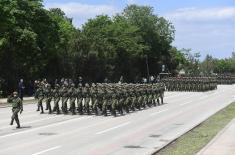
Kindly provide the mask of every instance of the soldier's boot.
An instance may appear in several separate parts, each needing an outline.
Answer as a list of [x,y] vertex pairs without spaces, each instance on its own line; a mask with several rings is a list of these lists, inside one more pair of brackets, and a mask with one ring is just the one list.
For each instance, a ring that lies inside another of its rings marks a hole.
[[156,107],[157,106],[156,101],[156,99],[153,100],[153,105]]
[[57,113],[56,112],[57,115],[60,114],[60,111],[58,107],[56,111]]
[[158,97],[157,102],[159,107],[160,106],[160,102]]
[[120,108],[119,112],[122,116],[124,114],[123,111],[123,110],[124,109]]
[[102,115],[107,116],[107,105],[106,101],[104,101],[101,108],[102,108]]
[[11,120],[10,125],[13,125],[14,119],[12,117]]
[[134,111],[135,111],[135,106],[133,102],[131,105],[131,110]]
[[125,109],[126,113],[129,113],[129,109],[128,105],[125,104],[124,107],[124,111]]
[[85,109],[86,107],[86,111],[89,116],[90,114],[90,108],[89,110],[90,106],[89,108],[89,103],[87,103]]
[[107,109],[105,108],[103,109],[102,110],[102,114],[105,116],[107,116]]
[[68,114],[67,103],[65,103],[65,105],[63,107],[63,112],[64,114]]
[[48,107],[49,111],[49,114],[52,114],[52,111],[50,103]]
[[75,108],[71,109],[72,115],[76,115],[75,109],[73,109]]
[[102,109],[102,114],[105,116],[107,116],[107,107],[103,106]]
[[16,128],[20,128],[20,126],[21,128],[20,123],[18,118],[15,119],[17,126]]
[[98,108],[96,106],[94,110],[96,116],[97,114],[98,116]]
[[144,101],[140,101],[142,102],[142,106],[145,110],[146,106],[146,105]]
[[111,110],[112,112],[112,114],[115,118],[116,116],[116,112],[115,108],[112,108]]
[[138,110],[141,110],[141,105],[138,101],[138,104],[137,102]]
[[48,110],[48,103],[46,103],[46,107],[45,110]]
[[43,107],[44,106],[40,105],[41,110],[41,114],[45,113],[44,112]]
[[111,111],[113,116],[116,117],[116,106],[117,108],[116,103],[112,103],[111,107]]
[[161,104],[164,104],[163,97],[161,97]]
[[95,104],[93,104],[93,108],[92,108],[94,113],[96,114],[94,115],[98,115],[98,106]]
[[78,108],[78,113],[81,115],[83,115],[83,107],[82,106]]
[[56,107],[54,106],[52,110],[52,112],[56,112]]

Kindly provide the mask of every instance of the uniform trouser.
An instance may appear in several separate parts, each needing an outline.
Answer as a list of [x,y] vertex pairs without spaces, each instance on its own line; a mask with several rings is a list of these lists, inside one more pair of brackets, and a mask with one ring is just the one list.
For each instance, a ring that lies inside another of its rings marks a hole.
[[152,106],[153,102],[153,98],[152,94],[148,96],[148,101],[151,106]]
[[107,115],[107,99],[103,99],[102,110],[102,115],[103,113],[106,117]]
[[42,105],[43,98],[40,98],[39,96],[38,102],[38,106],[41,110],[41,114],[42,113],[44,112],[43,107],[43,103]]
[[163,99],[164,95],[162,92],[160,95],[161,100],[161,104],[165,103],[164,102]]
[[75,102],[76,98],[70,98],[70,110],[74,115],[75,113]]
[[111,100],[112,104],[111,102],[111,107],[112,113],[115,117],[116,115],[116,108],[118,104],[118,100],[116,99]]
[[62,111],[65,113],[67,113],[67,104],[68,98],[66,97],[62,97]]
[[46,101],[46,107],[48,108],[45,108],[49,110],[49,114],[50,113],[52,112],[51,107],[51,98],[47,98]]
[[129,113],[129,97],[127,97],[123,99],[124,101],[123,102],[123,106],[126,112]]
[[98,106],[99,102],[97,98],[93,99],[92,100],[92,108],[96,115],[98,115]]
[[131,100],[131,108],[134,112],[135,111],[136,103],[136,97],[132,97]]
[[17,122],[17,127],[20,127],[20,122],[19,121],[18,114],[20,110],[19,108],[12,108],[12,113],[11,122],[11,126],[13,123],[15,119],[16,124]]
[[117,108],[120,113],[123,114],[124,100],[123,98],[122,98],[118,100],[118,103]]
[[58,113],[56,114],[60,113],[59,106],[59,102],[60,98],[55,98],[54,101],[54,106],[53,111],[56,111]]
[[90,100],[89,96],[88,98],[87,96],[85,99],[85,109],[88,115],[89,114],[90,114],[89,104]]
[[82,97],[78,97],[77,100],[77,104],[78,108],[77,109],[80,114],[84,113],[83,112],[83,107],[82,103],[83,99]]
[[159,106],[160,104],[159,97],[160,95],[159,94],[155,94],[154,97],[155,104],[157,102]]
[[141,96],[138,97],[138,102],[140,106],[141,107],[145,108],[145,105],[143,101],[143,97]]

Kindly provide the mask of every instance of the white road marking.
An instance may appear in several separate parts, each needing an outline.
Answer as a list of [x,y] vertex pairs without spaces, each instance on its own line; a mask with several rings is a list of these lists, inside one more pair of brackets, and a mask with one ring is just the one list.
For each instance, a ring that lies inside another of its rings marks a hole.
[[186,105],[192,103],[192,101],[191,101],[189,102],[188,102],[180,104],[180,106]]
[[117,126],[104,130],[96,133],[96,134],[100,135],[98,134],[102,134],[108,132],[112,130],[115,130],[116,129],[127,125],[131,123],[130,122],[126,122],[126,123],[121,124]]
[[168,109],[164,109],[166,110],[160,110],[162,111],[155,112],[149,115],[152,116],[153,116],[163,112],[168,111]]
[[45,150],[32,154],[33,155],[38,155],[51,151],[56,149],[61,148],[61,146],[57,146],[55,147],[50,148],[46,150]]
[[65,120],[61,122],[54,123],[44,126],[39,127],[32,129],[26,130],[19,132],[9,134],[1,136],[0,135],[0,139],[3,138],[10,137],[12,136],[21,134],[30,132],[41,129],[53,126],[64,124],[69,122],[76,121],[78,120],[91,118],[93,116],[88,116],[90,117],[86,117],[74,118],[69,120]]

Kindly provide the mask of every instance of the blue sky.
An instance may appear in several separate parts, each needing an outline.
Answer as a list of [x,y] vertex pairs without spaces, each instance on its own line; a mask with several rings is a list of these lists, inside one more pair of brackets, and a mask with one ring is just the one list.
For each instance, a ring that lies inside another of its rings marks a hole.
[[166,18],[174,24],[176,31],[175,41],[174,41],[173,45],[180,49],[183,48],[189,48],[196,52],[200,52],[203,59],[207,53],[218,58],[223,58],[231,56],[231,52],[235,52],[235,0],[44,0],[44,4],[45,8],[60,7],[68,16],[73,18],[75,27],[79,27],[87,21],[87,19],[92,18],[100,14],[107,14],[111,16],[121,11],[129,4],[148,5],[154,7],[155,13]]

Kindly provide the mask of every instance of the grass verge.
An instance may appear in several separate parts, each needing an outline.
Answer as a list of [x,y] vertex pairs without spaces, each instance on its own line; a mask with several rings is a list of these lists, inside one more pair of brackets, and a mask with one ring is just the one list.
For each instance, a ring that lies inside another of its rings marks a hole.
[[223,109],[218,112],[196,127],[179,138],[158,152],[153,155],[194,155],[197,153],[206,145],[217,135],[219,131],[223,129],[229,122],[235,118],[235,102],[234,102],[230,104],[230,105]]

